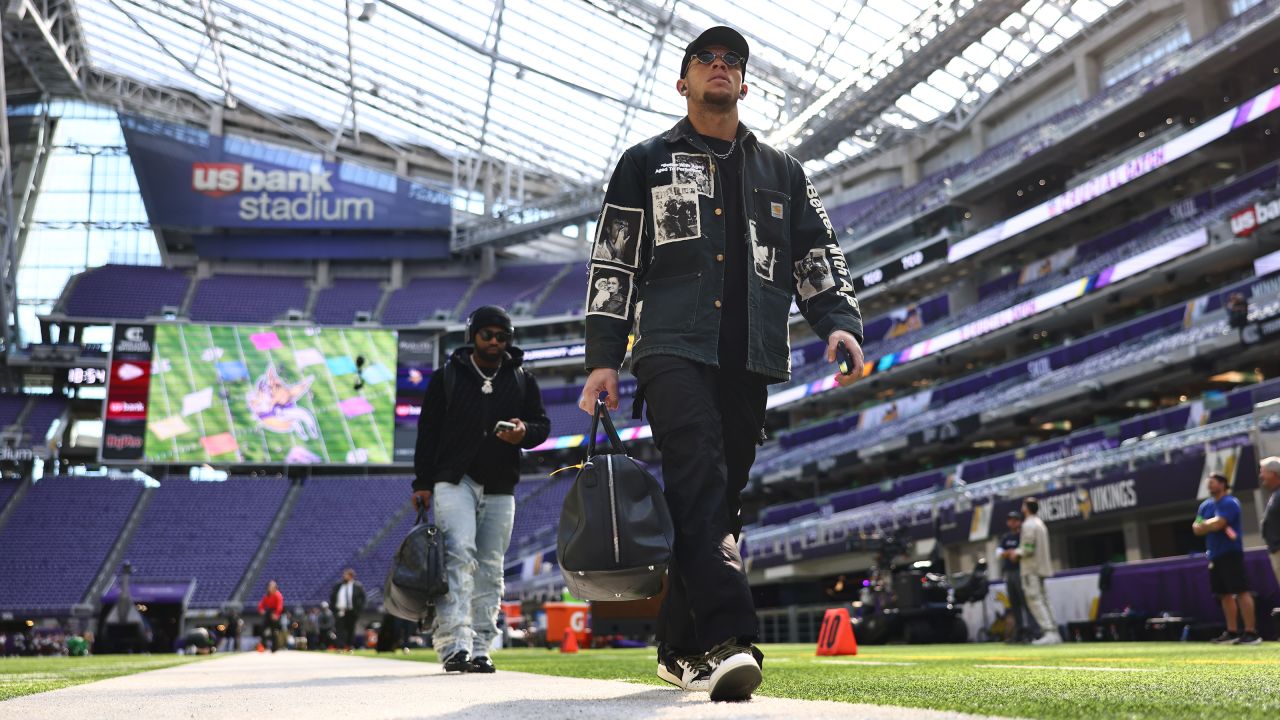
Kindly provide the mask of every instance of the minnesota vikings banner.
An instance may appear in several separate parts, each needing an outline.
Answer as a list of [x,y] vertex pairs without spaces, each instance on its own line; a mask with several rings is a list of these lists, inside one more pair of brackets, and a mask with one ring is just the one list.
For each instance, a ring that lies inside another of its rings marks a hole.
[[199,228],[447,231],[451,223],[450,197],[444,192],[373,168],[347,163],[324,162],[314,154],[230,136],[219,136],[188,127],[131,116],[121,116],[124,136],[151,224],[160,227]]

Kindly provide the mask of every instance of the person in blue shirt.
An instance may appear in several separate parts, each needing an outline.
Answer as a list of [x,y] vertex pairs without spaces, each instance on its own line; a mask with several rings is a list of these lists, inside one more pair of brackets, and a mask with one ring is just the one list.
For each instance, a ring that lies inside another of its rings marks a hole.
[[[1210,642],[1222,644],[1259,645],[1262,641],[1256,631],[1256,617],[1254,601],[1250,591],[1244,563],[1242,513],[1239,501],[1229,493],[1229,481],[1221,474],[1213,473],[1206,479],[1210,497],[1201,504],[1192,528],[1195,535],[1205,537],[1210,573],[1210,586],[1213,593],[1219,597],[1226,620],[1226,631]],[[1244,633],[1238,633],[1237,612],[1244,617]]]

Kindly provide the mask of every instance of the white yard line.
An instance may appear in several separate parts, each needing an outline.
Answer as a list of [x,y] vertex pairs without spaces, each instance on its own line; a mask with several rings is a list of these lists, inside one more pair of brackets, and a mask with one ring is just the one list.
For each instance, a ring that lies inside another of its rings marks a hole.
[[1086,671],[1113,672],[1161,672],[1161,669],[1149,668],[1125,668],[1082,666],[1062,666],[1028,665],[984,664],[979,664],[972,667],[979,668],[1045,670]]
[[885,661],[863,660],[822,659],[817,659],[817,663],[825,664],[848,665],[885,666],[900,666],[904,667],[917,665],[913,662],[901,662]]

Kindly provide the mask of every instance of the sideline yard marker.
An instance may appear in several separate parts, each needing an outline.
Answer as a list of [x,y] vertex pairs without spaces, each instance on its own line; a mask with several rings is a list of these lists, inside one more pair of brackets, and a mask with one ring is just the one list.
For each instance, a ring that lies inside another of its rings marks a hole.
[[816,655],[823,656],[857,655],[857,643],[853,631],[850,616],[847,608],[836,608],[826,610],[818,641]]

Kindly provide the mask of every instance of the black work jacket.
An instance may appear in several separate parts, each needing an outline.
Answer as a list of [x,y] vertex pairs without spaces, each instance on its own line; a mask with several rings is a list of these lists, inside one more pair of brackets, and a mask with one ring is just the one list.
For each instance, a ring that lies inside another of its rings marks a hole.
[[[415,468],[414,490],[431,490],[438,481],[458,484],[463,476],[469,474],[490,494],[512,494],[519,479],[520,449],[532,449],[546,440],[550,431],[550,423],[543,405],[539,387],[532,373],[521,368],[523,355],[519,347],[509,347],[502,364],[492,382],[494,393],[482,393],[482,379],[470,362],[473,346],[463,346],[454,351],[447,362],[456,365],[457,373],[452,397],[446,397],[444,366],[433,373],[428,383],[419,420],[414,462]],[[518,417],[526,424],[526,434],[519,448],[500,439],[493,432],[496,421]],[[523,396],[515,372],[525,373]]]
[[621,367],[633,333],[632,362],[650,355],[674,355],[717,367],[721,300],[724,283],[726,242],[738,242],[747,245],[747,370],[780,382],[790,379],[791,359],[788,321],[793,298],[814,332],[825,341],[834,330],[845,330],[862,342],[863,326],[850,272],[820,198],[796,158],[761,143],[740,123],[739,134],[745,237],[727,239],[722,190],[711,153],[686,116],[669,131],[626,150],[609,182],[592,249],[585,316],[587,369]]

